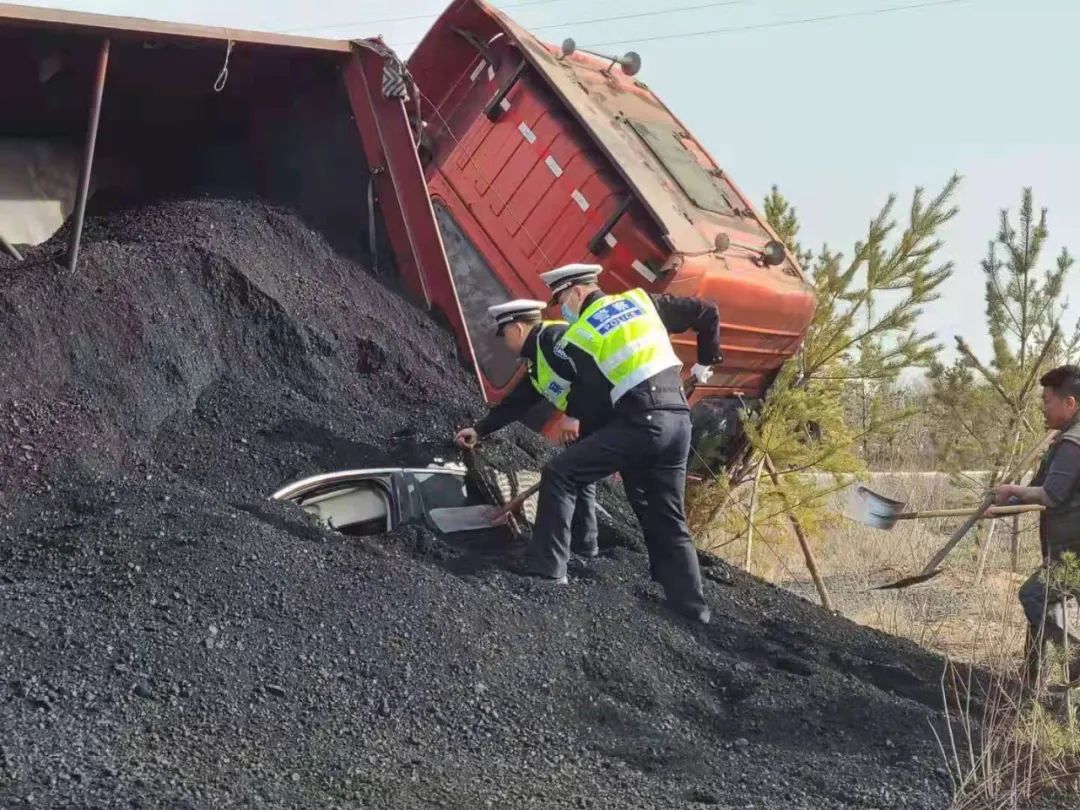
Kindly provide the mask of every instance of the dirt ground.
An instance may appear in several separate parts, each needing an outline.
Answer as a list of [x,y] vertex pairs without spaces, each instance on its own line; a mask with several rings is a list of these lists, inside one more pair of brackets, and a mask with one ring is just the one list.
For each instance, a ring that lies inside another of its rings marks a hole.
[[[266,500],[278,486],[305,475],[352,466],[416,463],[447,453],[447,437],[483,411],[473,381],[458,365],[450,336],[290,213],[253,201],[198,199],[98,208],[88,223],[81,266],[73,276],[53,263],[59,241],[34,249],[22,265],[0,258],[0,688],[0,807],[249,807],[942,808],[948,805],[948,779],[930,729],[940,723],[938,681],[943,661],[914,644],[858,625],[709,558],[704,572],[714,623],[696,628],[667,612],[651,582],[633,521],[618,493],[605,487],[601,559],[574,563],[567,588],[536,583],[513,573],[521,546],[481,555],[413,528],[375,539],[352,540],[315,526],[298,509]],[[511,431],[485,451],[506,467],[538,467],[546,451],[529,433]]]

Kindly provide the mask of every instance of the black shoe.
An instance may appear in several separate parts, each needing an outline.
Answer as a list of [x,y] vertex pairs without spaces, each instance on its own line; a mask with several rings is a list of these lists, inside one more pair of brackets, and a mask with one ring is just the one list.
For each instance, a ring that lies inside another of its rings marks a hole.
[[577,556],[586,559],[597,559],[600,555],[600,550],[597,546],[592,548],[579,550],[571,548],[572,553]]

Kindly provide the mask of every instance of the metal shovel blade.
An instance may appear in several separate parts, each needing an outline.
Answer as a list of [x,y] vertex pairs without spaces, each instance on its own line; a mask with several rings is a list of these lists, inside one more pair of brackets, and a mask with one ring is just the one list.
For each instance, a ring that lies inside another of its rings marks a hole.
[[428,512],[429,517],[437,530],[443,534],[489,529],[507,522],[508,516],[505,509],[492,505],[475,505],[477,506],[448,507],[433,509]]
[[850,504],[850,516],[857,521],[871,527],[886,530],[891,530],[897,522],[897,516],[903,513],[907,503],[884,496],[871,490],[863,485],[859,485],[854,489]]
[[928,581],[938,575],[945,569],[937,568],[929,572],[926,572],[900,579],[894,582],[869,589],[871,590],[899,590]]
[[510,515],[540,490],[541,482],[538,480],[503,506],[484,505],[435,509],[428,512],[432,522],[440,532],[446,534],[457,532],[474,531],[488,529],[508,523]]

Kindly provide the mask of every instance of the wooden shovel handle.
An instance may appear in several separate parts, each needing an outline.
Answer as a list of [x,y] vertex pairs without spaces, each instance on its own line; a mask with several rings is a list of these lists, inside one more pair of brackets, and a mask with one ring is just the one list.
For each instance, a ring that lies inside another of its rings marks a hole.
[[543,481],[539,480],[529,487],[520,494],[498,509],[495,518],[500,519],[505,516],[509,515],[520,507],[528,498],[537,493]]
[[923,569],[922,574],[928,574],[935,570],[945,558],[982,516],[985,511],[993,504],[994,495],[991,491],[984,498],[978,507],[954,533],[949,540],[934,556]]
[[[954,533],[923,569],[922,574],[928,574],[935,570],[974,525],[993,504],[994,498],[993,492],[988,492],[979,506],[970,516]],[[1043,439],[1025,456],[1015,465],[1003,481],[1003,483],[1011,483],[1024,472],[1057,434],[1057,431],[1049,431]]]
[[[963,517],[971,514],[971,508],[959,508],[920,511],[901,513],[895,516],[895,520],[908,520],[953,517]],[[1015,505],[996,507],[992,506],[984,512],[983,517],[990,518],[1000,517],[1044,510],[1045,506],[1034,504]]]

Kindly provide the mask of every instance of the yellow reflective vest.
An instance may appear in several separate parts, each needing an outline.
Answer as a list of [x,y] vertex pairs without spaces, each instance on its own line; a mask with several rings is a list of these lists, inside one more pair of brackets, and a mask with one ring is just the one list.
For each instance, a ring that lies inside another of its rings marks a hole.
[[679,368],[683,364],[674,351],[667,331],[652,301],[646,292],[638,288],[623,293],[601,297],[590,305],[568,329],[561,340],[562,344],[574,345],[594,359],[601,372],[612,385],[611,398],[613,404],[631,389],[669,368]]
[[529,375],[533,387],[559,411],[566,412],[571,383],[557,374],[552,367],[542,348],[539,339],[541,333],[546,329],[553,326],[566,326],[564,321],[543,321],[537,336],[537,347],[535,364]]

